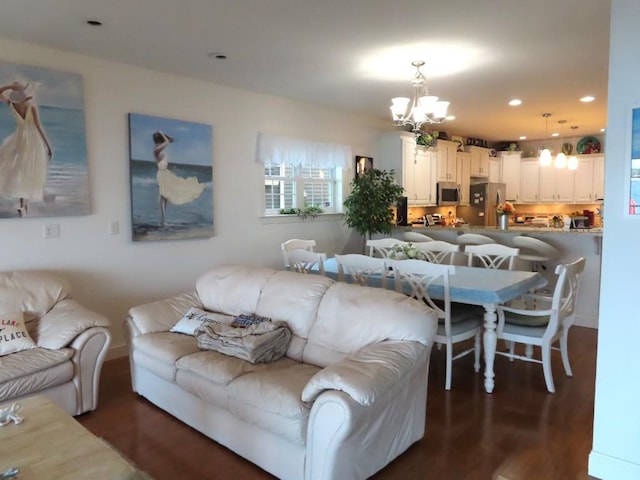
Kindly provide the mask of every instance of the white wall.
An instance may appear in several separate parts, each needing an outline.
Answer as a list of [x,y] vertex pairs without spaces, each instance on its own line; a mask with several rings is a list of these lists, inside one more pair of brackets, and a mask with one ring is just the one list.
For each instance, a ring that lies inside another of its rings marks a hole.
[[[59,271],[72,282],[74,298],[111,319],[114,337],[112,355],[125,353],[121,324],[131,306],[194,288],[195,278],[215,264],[235,262],[257,264],[281,268],[280,242],[290,238],[315,238],[319,249],[330,254],[359,248],[359,237],[346,228],[339,216],[302,221],[295,218],[277,222],[261,219],[263,208],[263,168],[255,162],[256,139],[259,131],[352,145],[353,154],[374,156],[377,132],[389,126],[373,120],[199,81],[0,38],[0,60],[50,68],[82,74],[83,82],[92,215],[81,217],[6,219],[0,220],[0,270],[29,269],[47,269]],[[210,239],[146,242],[131,242],[127,114],[131,112],[211,124],[213,128],[214,237]],[[60,224],[60,239],[43,239],[43,226],[50,223]],[[108,225],[113,219],[120,223],[120,235],[108,235]]]
[[606,168],[605,182],[605,219],[606,229],[603,241],[603,256],[597,364],[593,447],[589,460],[589,474],[602,479],[623,480],[640,479],[640,417],[639,413],[640,385],[640,357],[637,353],[640,339],[640,324],[637,303],[639,282],[640,260],[637,243],[640,238],[640,218],[627,217],[630,155],[630,107],[640,105],[640,57],[637,52],[640,41],[640,2],[636,0],[612,0]]

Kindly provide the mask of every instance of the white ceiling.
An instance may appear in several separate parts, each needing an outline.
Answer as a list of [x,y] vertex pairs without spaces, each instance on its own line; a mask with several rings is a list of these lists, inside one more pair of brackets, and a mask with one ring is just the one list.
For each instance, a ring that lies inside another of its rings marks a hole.
[[[610,0],[181,0],[2,0],[0,11],[0,36],[75,52],[371,116],[390,118],[388,107],[392,96],[411,96],[412,60],[424,60],[430,93],[451,101],[450,112],[456,119],[439,128],[453,134],[483,138],[493,141],[518,139],[521,134],[531,139],[545,138],[546,125],[541,113],[550,112],[548,131],[571,136],[570,125],[579,125],[576,135],[597,134],[606,124]],[[227,54],[227,60],[214,60],[207,56],[211,51]],[[508,107],[507,101],[516,96],[524,101],[520,107]],[[577,100],[588,93],[597,99],[587,105]],[[90,19],[101,20],[103,27],[89,27],[85,22]],[[563,127],[558,120],[567,120]]]

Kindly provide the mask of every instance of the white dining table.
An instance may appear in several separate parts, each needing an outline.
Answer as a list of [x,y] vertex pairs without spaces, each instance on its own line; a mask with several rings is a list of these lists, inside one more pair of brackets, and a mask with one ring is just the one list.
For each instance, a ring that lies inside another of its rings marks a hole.
[[[487,393],[492,393],[495,385],[494,378],[494,361],[497,344],[497,336],[496,332],[497,322],[497,305],[510,301],[532,289],[540,288],[546,285],[547,281],[537,272],[481,268],[475,267],[455,266],[455,273],[449,277],[451,302],[484,306],[484,321],[483,344],[485,364],[485,389]],[[338,280],[338,268],[334,257],[324,261],[324,270],[327,277]],[[429,288],[429,295],[435,298],[443,298],[443,287],[435,281]],[[395,281],[389,277],[386,282],[389,289],[395,289]],[[411,292],[409,285],[402,283],[406,294]],[[376,286],[374,276],[372,286]]]

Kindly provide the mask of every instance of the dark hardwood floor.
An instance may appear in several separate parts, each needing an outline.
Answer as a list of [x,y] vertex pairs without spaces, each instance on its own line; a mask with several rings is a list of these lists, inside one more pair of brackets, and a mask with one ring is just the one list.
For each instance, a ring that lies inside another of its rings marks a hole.
[[[569,348],[574,377],[566,378],[558,351],[553,353],[553,370],[557,393],[547,394],[541,365],[517,361],[512,363],[505,357],[496,358],[496,387],[493,394],[484,393],[483,375],[474,373],[472,355],[454,362],[451,392],[444,392],[444,351],[433,350],[430,368],[425,437],[373,478],[379,480],[445,479],[552,480],[587,480],[587,463],[592,441],[592,431],[597,330],[575,327],[570,331]],[[275,478],[180,422],[131,391],[127,358],[120,358],[105,363],[101,382],[100,401],[96,411],[76,417],[86,428],[106,440],[156,480],[262,480]]]

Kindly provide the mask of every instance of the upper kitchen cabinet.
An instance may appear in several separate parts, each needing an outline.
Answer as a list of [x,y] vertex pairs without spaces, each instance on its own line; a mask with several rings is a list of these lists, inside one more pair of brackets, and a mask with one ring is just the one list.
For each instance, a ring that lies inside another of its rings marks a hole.
[[415,138],[413,134],[406,132],[390,132],[379,137],[378,144],[378,158],[374,160],[374,167],[385,170],[394,170],[397,182],[404,187],[409,206],[422,206],[435,205],[436,201],[435,176],[437,165],[437,152],[421,147],[416,147]]
[[489,168],[488,181],[491,183],[500,183],[502,175],[501,172],[501,164],[499,159],[495,157],[489,157]]
[[457,173],[457,150],[458,144],[454,142],[443,140],[437,140],[437,181],[450,182],[458,182]]
[[501,165],[501,177],[500,181],[506,185],[506,200],[516,203],[519,203],[521,199],[520,191],[521,177],[521,152],[501,151],[498,155]]
[[489,177],[489,154],[490,150],[487,148],[475,146],[468,146],[464,149],[470,153],[471,161],[471,177]]
[[574,201],[574,171],[563,168],[559,168],[552,165],[539,168],[539,201],[542,203],[569,203]]
[[604,197],[604,154],[594,154],[592,155],[584,155],[578,156],[579,162],[578,167],[574,172],[575,177],[574,196],[575,201],[579,203],[591,203]]
[[520,181],[520,187],[521,203],[539,203],[539,171],[540,169],[538,159],[533,159],[531,160],[524,160],[521,162]]
[[460,192],[459,201],[460,205],[470,205],[470,171],[471,167],[470,158],[470,153],[466,152],[457,152],[457,176],[460,187]]

